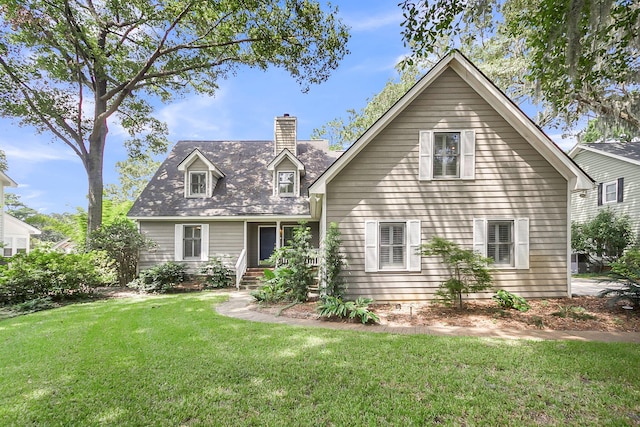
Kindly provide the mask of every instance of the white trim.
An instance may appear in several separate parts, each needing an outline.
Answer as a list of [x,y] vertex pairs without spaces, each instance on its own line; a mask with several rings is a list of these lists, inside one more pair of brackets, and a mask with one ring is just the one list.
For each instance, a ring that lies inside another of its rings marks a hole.
[[304,164],[292,153],[291,153],[289,149],[285,148],[267,165],[267,170],[274,171],[276,168],[282,161],[286,157],[295,165],[301,176],[304,176],[306,172]]
[[224,173],[212,163],[196,148],[182,161],[178,164],[177,169],[180,171],[185,171],[197,160],[195,159],[200,159],[206,165],[208,170],[212,173],[218,178],[226,177]]
[[589,151],[619,160],[627,162],[636,165],[640,165],[640,160],[631,159],[623,156],[606,152],[593,147],[578,143],[572,147],[568,154],[572,158],[573,158],[582,151]]
[[[174,261],[181,261],[190,262],[199,261],[209,261],[209,224],[201,223],[181,223],[174,225]],[[195,226],[201,226],[201,234],[200,238],[201,242],[200,253],[200,258],[193,257],[189,258],[184,258],[184,229],[188,226],[192,227]]]
[[[421,221],[414,219],[381,219],[379,220],[365,220],[364,229],[364,256],[365,272],[379,272],[383,273],[392,272],[421,272],[421,256],[418,252],[421,244]],[[379,241],[380,227],[383,224],[393,224],[391,223],[404,224],[404,244],[405,250],[404,263],[404,267],[380,268],[380,259],[379,255],[380,245]]]
[[593,188],[593,181],[581,168],[571,161],[553,141],[539,128],[507,97],[458,51],[453,51],[438,63],[377,121],[338,159],[310,186],[309,193],[325,192],[326,185],[385,128],[448,68],[452,69],[486,101],[539,153],[569,182],[576,177],[574,191],[587,190]]
[[129,219],[136,221],[150,221],[154,222],[161,221],[177,221],[186,222],[191,221],[200,222],[205,221],[209,222],[214,221],[238,221],[261,222],[265,220],[275,220],[280,219],[283,221],[292,221],[305,220],[314,221],[318,220],[313,218],[309,215],[290,215],[286,216],[282,215],[272,215],[248,216],[244,215],[242,216],[168,216],[148,217],[130,216]]
[[487,236],[487,228],[489,222],[510,221],[513,225],[513,265],[506,265],[494,264],[495,270],[525,270],[529,269],[530,249],[530,237],[529,218],[525,217],[487,217],[483,218],[473,218],[473,247],[474,251],[486,257],[488,241]]
[[[285,170],[278,170],[274,172],[275,178],[275,195],[284,198],[297,197],[299,192],[297,191],[299,188],[299,174],[295,171],[289,170],[283,169]],[[280,193],[280,173],[291,173],[293,180],[293,190],[290,194],[289,192],[285,193]]]
[[[186,198],[205,198],[209,196],[210,180],[209,178],[210,174],[208,171],[200,170],[189,170],[185,172],[185,176],[187,181],[186,190]],[[204,181],[205,187],[203,193],[192,193],[192,183],[193,175],[197,175],[204,175]]]
[[[13,179],[12,179],[7,175],[4,172],[0,171],[0,185],[14,188],[19,186],[18,185]],[[1,205],[3,205],[3,203],[0,204]]]
[[[614,180],[602,183],[602,205],[612,204],[616,204],[619,203],[618,200],[618,182],[619,184],[618,178]],[[606,187],[609,185],[615,185],[615,189],[614,200],[608,201],[606,199],[606,193],[607,195]]]

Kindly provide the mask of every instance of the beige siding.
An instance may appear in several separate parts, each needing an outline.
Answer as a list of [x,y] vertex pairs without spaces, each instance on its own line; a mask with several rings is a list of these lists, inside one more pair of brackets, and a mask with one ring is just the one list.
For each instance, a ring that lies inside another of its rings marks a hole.
[[297,155],[296,144],[297,135],[296,122],[296,118],[292,117],[277,117],[275,123],[275,155],[279,154],[282,150],[287,149],[294,155]]
[[[640,165],[635,165],[628,162],[589,151],[582,151],[573,158],[596,182],[596,187],[592,190],[587,191],[586,197],[581,197],[577,194],[572,194],[572,221],[584,222],[595,217],[601,209],[610,208],[617,213],[629,215],[636,234],[640,233]],[[624,177],[623,196],[623,203],[609,203],[597,206],[598,195],[597,184],[616,180]]]
[[[350,296],[368,296],[378,300],[394,301],[431,299],[444,277],[444,271],[438,259],[422,257],[421,273],[364,273],[364,220],[402,220],[419,219],[421,223],[421,238],[423,243],[436,236],[456,241],[464,247],[473,248],[473,218],[508,218],[525,217],[530,219],[530,268],[526,270],[501,270],[494,273],[495,285],[526,297],[550,296],[565,296],[567,291],[567,181],[452,70],[447,70],[370,143],[327,186],[327,221],[339,223],[349,267],[346,276]],[[418,181],[419,130],[468,130],[476,130],[476,172],[474,180]]]
[[[209,256],[224,256],[230,265],[234,265],[244,246],[244,223],[240,221],[221,221],[217,222],[207,222],[209,226]],[[141,232],[145,234],[158,245],[153,249],[142,253],[139,268],[143,270],[157,264],[175,260],[174,251],[175,222],[147,222],[141,221],[140,226]],[[187,264],[192,272],[203,262],[189,261],[180,261]],[[199,224],[204,222],[190,221]],[[188,224],[188,221],[181,224]]]

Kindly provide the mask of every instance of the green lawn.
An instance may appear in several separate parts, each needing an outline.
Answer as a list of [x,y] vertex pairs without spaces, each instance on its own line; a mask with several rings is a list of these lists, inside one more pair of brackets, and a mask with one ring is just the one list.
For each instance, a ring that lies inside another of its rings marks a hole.
[[252,323],[218,316],[213,308],[223,298],[210,293],[113,300],[76,305],[0,321],[0,425],[349,425],[559,425],[638,425],[640,421],[640,346],[636,344],[512,341],[508,340],[389,335]]

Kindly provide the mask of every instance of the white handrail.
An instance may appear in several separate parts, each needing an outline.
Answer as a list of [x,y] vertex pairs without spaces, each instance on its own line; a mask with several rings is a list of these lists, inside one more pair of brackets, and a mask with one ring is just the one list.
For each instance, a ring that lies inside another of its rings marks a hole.
[[239,290],[240,288],[240,284],[245,273],[247,269],[247,264],[246,247],[241,252],[235,265],[236,285],[236,289]]

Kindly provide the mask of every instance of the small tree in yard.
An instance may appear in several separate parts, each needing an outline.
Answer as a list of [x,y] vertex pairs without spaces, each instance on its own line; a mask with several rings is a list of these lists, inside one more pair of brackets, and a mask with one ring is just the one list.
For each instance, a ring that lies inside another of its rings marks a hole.
[[596,217],[584,223],[572,222],[572,230],[571,241],[573,251],[579,253],[587,255],[591,263],[596,266],[598,273],[605,266],[621,257],[627,247],[633,243],[633,236],[631,226],[627,215],[618,216],[614,211],[607,209],[600,211]]
[[485,290],[492,287],[492,278],[488,267],[492,260],[470,250],[460,248],[456,243],[434,236],[430,242],[421,246],[421,254],[428,256],[440,256],[448,270],[449,278],[442,283],[436,295],[442,299],[446,305],[451,305],[457,300],[459,308],[463,308],[462,295]]
[[136,277],[139,258],[139,250],[151,247],[155,244],[140,233],[134,223],[126,219],[117,219],[117,220],[96,230],[91,233],[92,248],[103,250],[111,258],[115,261],[118,278],[118,282],[120,286],[125,286]]
[[[288,245],[277,249],[272,255],[271,260],[277,266],[276,271],[277,276],[279,268],[287,270],[286,279],[286,287],[291,289],[291,294],[294,301],[301,302],[307,301],[309,287],[313,284],[314,280],[313,270],[308,261],[312,255],[311,240],[311,232],[310,228],[306,226],[306,222],[300,222],[299,226],[295,227],[293,233],[293,238]],[[278,265],[283,263],[284,261],[285,265]]]
[[321,267],[321,272],[322,294],[328,296],[332,296],[338,298],[342,298],[346,287],[343,279],[340,274],[344,266],[345,260],[344,254],[340,253],[341,234],[336,223],[331,222],[324,241],[323,257]]

